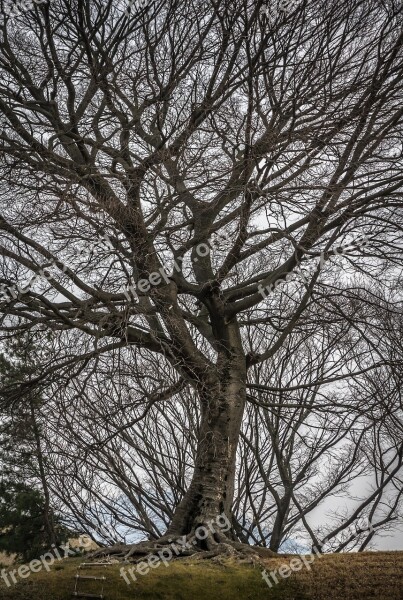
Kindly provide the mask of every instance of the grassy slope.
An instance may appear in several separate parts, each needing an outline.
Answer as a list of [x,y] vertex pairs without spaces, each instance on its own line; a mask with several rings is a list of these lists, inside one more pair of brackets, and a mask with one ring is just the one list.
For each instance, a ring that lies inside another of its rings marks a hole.
[[[240,566],[230,561],[221,566],[210,562],[196,563],[190,559],[174,562],[167,567],[163,565],[138,579],[128,587],[119,574],[119,566],[115,565],[99,570],[92,569],[91,574],[106,574],[105,596],[107,600],[128,600],[134,598],[138,600],[255,600],[403,600],[403,552],[385,553],[376,553],[328,555],[316,560],[311,571],[304,569],[270,589],[262,579],[260,569],[249,566]],[[52,566],[50,573],[44,572],[34,574],[9,589],[0,579],[0,600],[70,600],[74,584],[73,578],[80,559],[67,559]],[[286,561],[282,558],[265,561],[267,571],[274,570]],[[85,582],[89,591],[97,591],[99,582]]]

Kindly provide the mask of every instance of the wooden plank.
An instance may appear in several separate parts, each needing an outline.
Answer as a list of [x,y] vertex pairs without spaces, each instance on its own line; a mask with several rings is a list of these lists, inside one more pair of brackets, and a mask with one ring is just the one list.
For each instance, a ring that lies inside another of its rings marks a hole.
[[73,591],[72,596],[82,598],[95,598],[101,600],[103,600],[105,597],[102,595],[93,594],[89,593],[78,592],[74,592]]
[[76,579],[85,580],[102,581],[106,581],[106,577],[104,576],[100,577],[94,576],[88,576],[76,574],[74,577]]

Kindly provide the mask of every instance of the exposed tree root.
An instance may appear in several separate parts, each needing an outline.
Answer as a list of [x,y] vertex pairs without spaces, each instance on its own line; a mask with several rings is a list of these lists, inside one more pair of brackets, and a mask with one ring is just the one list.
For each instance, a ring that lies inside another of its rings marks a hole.
[[236,541],[231,540],[222,533],[209,531],[208,535],[203,540],[194,533],[176,538],[172,536],[165,536],[153,541],[149,540],[131,545],[119,544],[109,547],[100,549],[90,554],[88,559],[104,559],[109,560],[113,559],[127,563],[137,563],[148,560],[152,557],[157,557],[161,560],[168,561],[192,556],[195,560],[203,560],[210,559],[217,563],[228,558],[234,558],[239,561],[254,564],[259,563],[261,558],[272,558],[279,555],[265,547],[252,546]]

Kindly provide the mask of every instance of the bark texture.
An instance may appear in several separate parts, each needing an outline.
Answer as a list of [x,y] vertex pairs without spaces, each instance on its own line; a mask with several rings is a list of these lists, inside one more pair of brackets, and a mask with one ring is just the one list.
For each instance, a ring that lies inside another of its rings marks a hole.
[[[246,365],[238,325],[235,321],[224,327],[219,343],[221,348],[217,363],[217,371],[210,376],[210,381],[199,390],[202,409],[202,417],[198,439],[199,443],[193,476],[190,486],[176,510],[168,531],[170,535],[188,535],[223,513],[231,522],[231,510],[234,494],[236,455],[246,398]],[[228,532],[229,537],[233,537],[233,533]]]

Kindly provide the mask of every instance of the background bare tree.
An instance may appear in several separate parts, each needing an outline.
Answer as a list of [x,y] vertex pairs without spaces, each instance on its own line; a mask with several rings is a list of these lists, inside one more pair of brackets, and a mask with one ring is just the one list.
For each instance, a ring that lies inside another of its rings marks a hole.
[[[1,328],[5,338],[21,331],[52,332],[54,348],[35,380],[4,388],[1,395],[8,405],[36,386],[54,390],[63,425],[54,461],[62,460],[67,478],[85,492],[77,519],[90,512],[102,523],[104,511],[154,538],[157,545],[178,534],[192,538],[197,527],[224,513],[235,522],[230,533],[210,535],[201,549],[217,552],[247,549],[238,540],[268,542],[274,551],[296,528],[304,526],[314,543],[320,534],[309,522],[309,514],[323,497],[370,469],[376,486],[351,521],[365,511],[374,518],[387,493],[389,513],[372,519],[380,527],[398,514],[400,497],[398,481],[402,450],[399,380],[402,358],[378,333],[401,327],[402,137],[402,8],[394,1],[304,2],[270,20],[262,11],[261,1],[158,1],[127,14],[123,2],[56,0],[36,6],[14,19],[2,15],[0,64],[1,160]],[[342,550],[351,517],[339,514],[340,521],[327,535]],[[111,502],[102,485],[102,477],[124,489],[125,501]],[[79,414],[85,455],[69,448]],[[132,447],[143,467],[152,465],[146,486],[134,467]],[[321,459],[329,464],[329,476],[317,487],[314,474]],[[93,467],[94,486],[82,482]],[[234,504],[235,482],[244,495]],[[388,394],[378,378],[386,378],[391,388]],[[49,452],[53,451],[57,431],[50,438]],[[118,545],[110,551],[125,554]],[[256,517],[246,517],[246,506]]]

